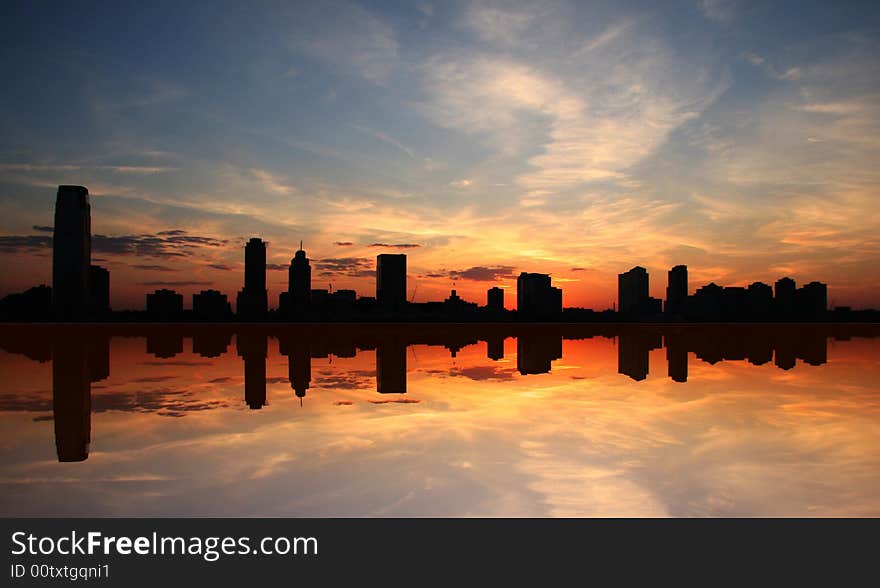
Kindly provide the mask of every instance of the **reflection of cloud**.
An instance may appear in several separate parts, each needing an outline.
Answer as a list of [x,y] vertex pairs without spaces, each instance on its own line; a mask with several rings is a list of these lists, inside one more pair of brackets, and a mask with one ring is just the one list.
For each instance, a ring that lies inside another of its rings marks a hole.
[[399,399],[392,399],[372,400],[368,400],[372,404],[410,404],[419,403],[421,400],[406,398],[401,398]]

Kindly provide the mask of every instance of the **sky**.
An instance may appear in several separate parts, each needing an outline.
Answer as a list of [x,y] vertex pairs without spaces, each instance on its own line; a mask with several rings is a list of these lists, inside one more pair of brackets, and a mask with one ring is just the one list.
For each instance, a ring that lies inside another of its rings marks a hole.
[[515,306],[515,281],[519,271],[547,272],[564,292],[564,305],[609,309],[616,299],[616,275],[638,264],[649,269],[652,296],[664,297],[668,268],[687,263],[692,291],[701,284],[741,285],[791,276],[799,282],[826,281],[831,305],[880,306],[880,214],[880,8],[874,3],[702,1],[663,2],[202,2],[7,2],[0,9],[0,68],[6,81],[0,103],[0,296],[51,280],[51,229],[57,185],[84,184],[91,194],[93,261],[111,271],[111,303],[114,308],[143,308],[145,292],[166,286],[188,294],[215,287],[233,297],[243,282],[243,244],[254,235],[268,241],[270,305],[287,285],[286,268],[301,239],[312,262],[313,288],[352,288],[373,296],[376,254],[407,253],[409,296],[416,301],[441,300],[454,288],[467,299],[484,303],[487,287],[507,287],[506,306]]

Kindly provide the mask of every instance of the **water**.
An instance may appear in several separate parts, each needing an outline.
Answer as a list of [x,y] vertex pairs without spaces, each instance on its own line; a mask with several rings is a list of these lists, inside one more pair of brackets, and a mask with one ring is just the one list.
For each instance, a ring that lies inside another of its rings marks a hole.
[[252,327],[248,326],[0,326],[0,436],[0,516],[876,516],[880,513],[880,330],[873,326],[675,327],[462,325]]

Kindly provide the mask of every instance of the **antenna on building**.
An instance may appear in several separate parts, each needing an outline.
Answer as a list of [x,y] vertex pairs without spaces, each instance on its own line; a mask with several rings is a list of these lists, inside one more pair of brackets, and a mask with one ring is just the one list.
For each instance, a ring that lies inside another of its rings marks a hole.
[[418,287],[418,284],[416,284],[413,290],[410,300],[411,303],[414,302],[414,301]]

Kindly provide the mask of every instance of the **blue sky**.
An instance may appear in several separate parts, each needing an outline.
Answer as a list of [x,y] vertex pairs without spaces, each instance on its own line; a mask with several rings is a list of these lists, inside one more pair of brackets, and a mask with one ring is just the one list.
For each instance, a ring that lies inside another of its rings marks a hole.
[[[877,213],[880,110],[879,11],[875,3],[787,2],[367,2],[7,3],[0,11],[0,65],[9,83],[0,96],[0,253],[5,269],[0,294],[50,279],[44,226],[51,225],[55,186],[62,183],[84,184],[91,190],[93,233],[112,238],[98,241],[94,256],[112,270],[114,306],[139,306],[143,292],[164,283],[187,293],[213,285],[231,294],[241,285],[242,243],[252,235],[269,240],[269,261],[282,268],[302,238],[315,267],[315,287],[353,287],[370,294],[375,253],[404,250],[409,256],[410,290],[418,283],[418,299],[440,299],[454,286],[476,301],[495,283],[510,288],[518,271],[548,271],[565,291],[565,305],[610,306],[616,294],[615,275],[638,263],[649,268],[655,296],[665,287],[665,269],[680,262],[691,266],[692,286],[710,281],[735,285],[791,275],[800,281],[827,281],[837,304],[877,305],[880,222]],[[287,275],[274,269],[269,281],[274,301]],[[159,235],[170,229],[197,238],[183,243]]]

